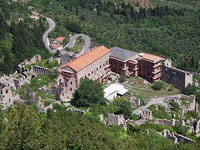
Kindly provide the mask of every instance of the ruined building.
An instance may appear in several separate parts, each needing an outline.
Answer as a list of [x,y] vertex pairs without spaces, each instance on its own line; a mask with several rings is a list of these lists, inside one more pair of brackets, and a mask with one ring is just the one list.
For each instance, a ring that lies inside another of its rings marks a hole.
[[191,73],[172,67],[172,62],[170,58],[168,61],[167,59],[164,63],[162,71],[162,80],[173,85],[175,87],[181,90],[184,90],[189,84],[193,84],[193,75]]

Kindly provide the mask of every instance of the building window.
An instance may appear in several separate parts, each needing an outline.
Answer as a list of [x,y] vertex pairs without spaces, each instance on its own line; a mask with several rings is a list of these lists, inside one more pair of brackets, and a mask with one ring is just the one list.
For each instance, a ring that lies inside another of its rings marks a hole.
[[6,95],[8,93],[8,89],[6,89]]
[[100,64],[100,69],[102,67]]
[[90,73],[88,73],[88,76],[90,76]]
[[98,68],[95,69],[98,71]]
[[72,88],[70,88],[70,91],[72,91]]
[[93,70],[92,73],[93,75]]
[[72,86],[72,81],[70,83]]

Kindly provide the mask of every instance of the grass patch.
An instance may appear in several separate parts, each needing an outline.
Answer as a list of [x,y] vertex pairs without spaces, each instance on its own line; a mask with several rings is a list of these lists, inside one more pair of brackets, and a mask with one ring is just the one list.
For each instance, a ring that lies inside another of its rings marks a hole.
[[157,109],[155,105],[153,105],[148,108],[152,111],[152,114],[154,118],[165,119],[169,120],[172,119],[171,115],[167,114],[166,109],[164,106],[157,105]]
[[140,98],[141,102],[147,103],[149,100],[155,97],[161,97],[171,95],[175,95],[180,93],[180,91],[178,89],[174,88],[169,84],[166,84],[165,82],[165,88],[160,91],[156,91],[152,89],[152,84],[139,77],[135,78],[136,77],[129,77],[131,78],[127,78],[127,80],[123,83],[125,87],[125,88],[129,89],[129,92],[137,98]]
[[38,62],[32,65],[35,65],[43,67],[50,69],[56,68],[60,66],[56,60],[50,61],[48,60],[50,59],[45,59],[47,60],[43,60]]

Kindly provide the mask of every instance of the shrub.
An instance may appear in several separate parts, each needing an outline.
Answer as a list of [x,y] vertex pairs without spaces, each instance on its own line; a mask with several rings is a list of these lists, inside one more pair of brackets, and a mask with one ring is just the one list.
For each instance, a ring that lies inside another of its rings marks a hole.
[[164,83],[160,81],[157,81],[157,83],[156,81],[152,87],[154,90],[159,91],[163,89],[164,87]]

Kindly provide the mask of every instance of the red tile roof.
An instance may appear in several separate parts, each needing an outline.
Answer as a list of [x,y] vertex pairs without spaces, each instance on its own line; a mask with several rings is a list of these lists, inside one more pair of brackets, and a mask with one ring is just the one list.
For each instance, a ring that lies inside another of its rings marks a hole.
[[110,50],[103,46],[98,46],[100,47],[95,48],[88,52],[82,55],[76,59],[68,63],[61,66],[60,69],[64,68],[68,66],[69,67],[75,71],[78,72],[80,71],[89,65],[105,55],[111,52],[110,51]]
[[66,38],[62,37],[58,37],[54,40],[60,42],[64,42],[62,41]]
[[140,56],[144,59],[148,61],[155,62],[157,62],[162,60],[164,59],[158,56],[146,53],[143,53],[138,55]]
[[60,47],[62,46],[60,45],[51,44],[50,46],[54,49],[54,50],[59,48]]

